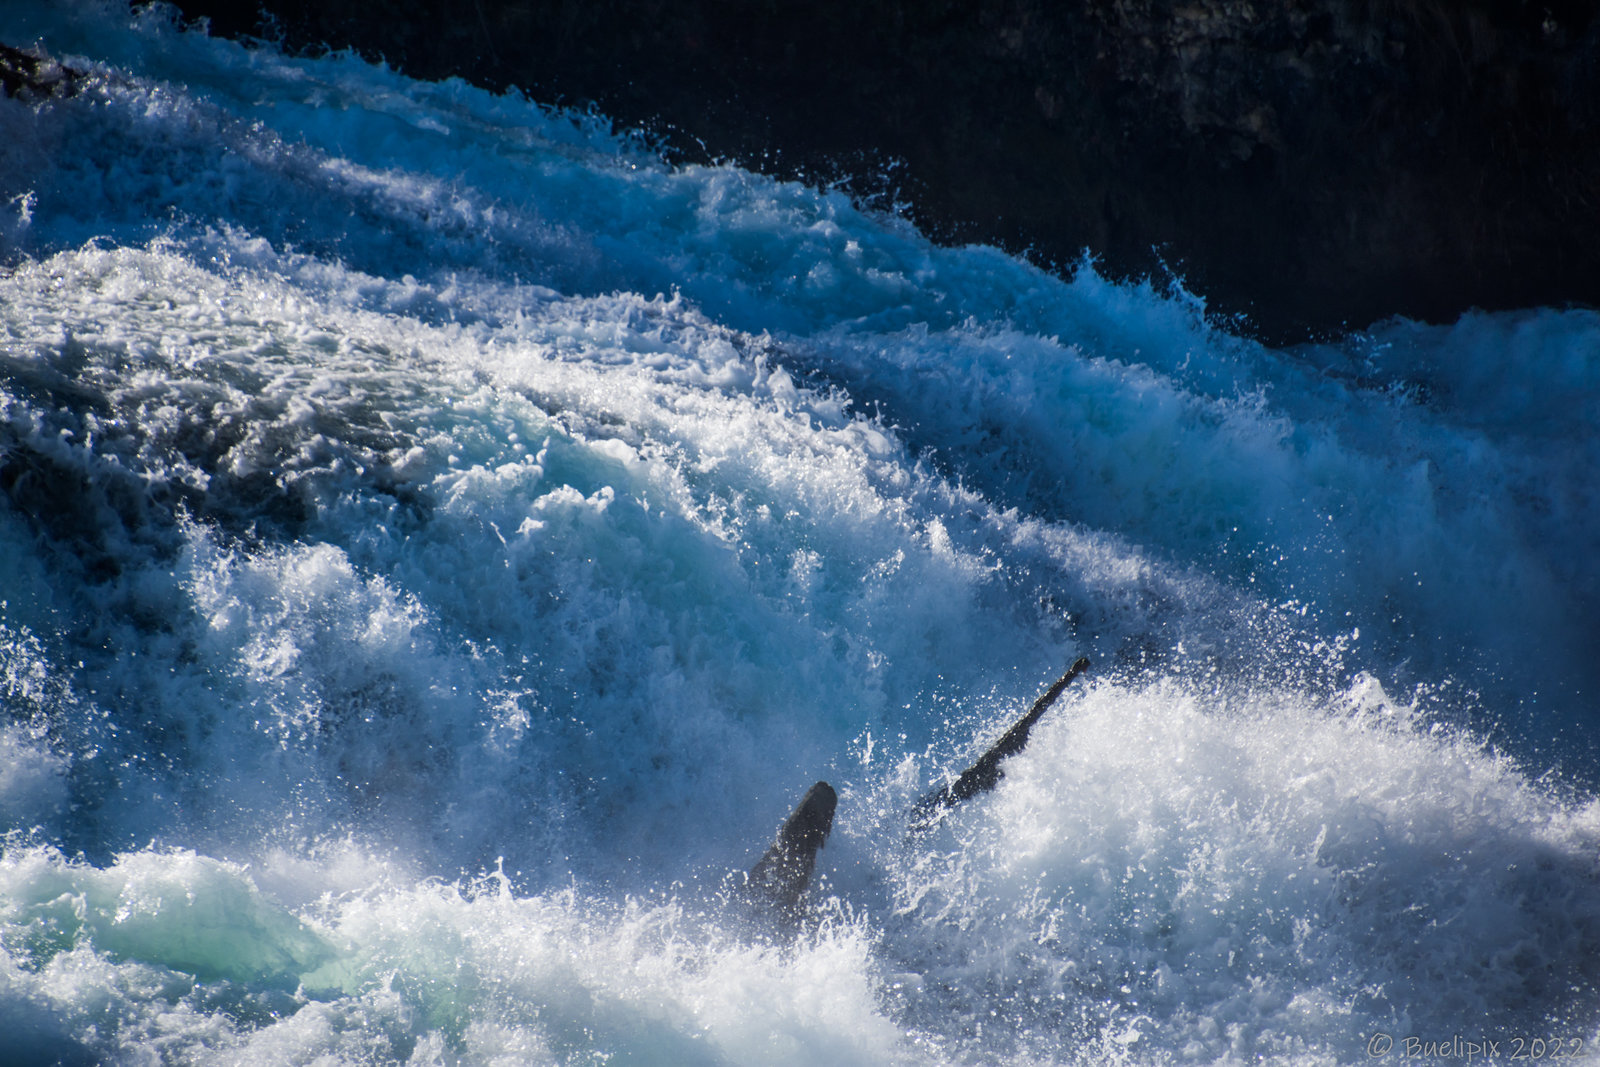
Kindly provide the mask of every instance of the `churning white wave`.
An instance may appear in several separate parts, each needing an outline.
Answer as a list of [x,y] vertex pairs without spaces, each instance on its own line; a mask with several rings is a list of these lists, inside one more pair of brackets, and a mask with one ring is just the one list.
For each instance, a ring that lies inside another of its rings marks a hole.
[[[945,248],[843,196],[722,166],[674,166],[602,121],[451,83],[421,84],[347,56],[298,59],[174,29],[166,13],[80,3],[0,5],[5,44],[39,47],[84,75],[51,99],[0,99],[0,689],[0,1014],[12,1063],[1334,1063],[1403,1061],[1412,1041],[1498,1042],[1496,1057],[1590,1058],[1600,1017],[1600,817],[1591,731],[1600,599],[1600,317],[1580,310],[1470,315],[1447,327],[1392,321],[1340,342],[1274,351],[1215,327],[1182,289],[1110,283],[1087,263],[1067,281],[990,248]],[[791,941],[752,930],[726,901],[726,874],[748,868],[804,788],[820,777],[840,789],[809,926]],[[1093,669],[1042,722],[997,789],[956,810],[924,841],[906,841],[909,803],[977,753],[1076,655]]]

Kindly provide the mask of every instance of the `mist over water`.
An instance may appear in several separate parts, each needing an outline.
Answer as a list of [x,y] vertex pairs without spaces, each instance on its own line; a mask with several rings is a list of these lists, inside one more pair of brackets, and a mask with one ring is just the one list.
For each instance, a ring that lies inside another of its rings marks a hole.
[[[290,60],[95,4],[6,4],[6,36],[89,72],[68,96],[0,103],[0,689],[0,1011],[15,1063],[1347,1063],[1365,1060],[1375,1034],[1443,1039],[1544,1041],[1545,1058],[1590,1059],[1600,1021],[1600,824],[1593,733],[1600,548],[1600,316],[1552,309],[1378,326],[1337,343],[1274,351],[1228,333],[1182,288],[1113,284],[1086,264],[1067,282],[990,248],[936,248],[903,221],[731,167],[675,167],[602,121],[451,83],[421,84],[344,56]],[[755,930],[727,901],[727,874],[749,868],[795,800],[820,777],[841,794],[808,928],[792,941]],[[1000,784],[908,843],[910,803],[972,760],[1079,654],[1094,666],[1043,720]]]

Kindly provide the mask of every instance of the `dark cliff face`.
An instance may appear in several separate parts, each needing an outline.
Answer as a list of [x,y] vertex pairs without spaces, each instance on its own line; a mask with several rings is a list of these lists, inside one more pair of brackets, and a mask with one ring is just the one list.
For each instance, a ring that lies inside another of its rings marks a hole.
[[1164,261],[1220,313],[1246,312],[1256,332],[1283,341],[1367,324],[1390,314],[1448,320],[1467,308],[1600,302],[1600,28],[1590,2],[1499,0],[1079,0],[895,0],[873,4],[839,0],[489,0],[449,5],[432,0],[265,0],[267,23],[217,0],[180,0],[186,15],[211,17],[214,33],[280,35],[289,47],[353,46],[423,78],[459,75],[491,87],[517,85],[539,100],[595,105],[624,124],[657,128],[682,158],[729,157],[767,172],[831,180],[906,200],[913,218],[938,239],[990,241],[1069,268],[1086,248],[1114,275],[1158,274]]

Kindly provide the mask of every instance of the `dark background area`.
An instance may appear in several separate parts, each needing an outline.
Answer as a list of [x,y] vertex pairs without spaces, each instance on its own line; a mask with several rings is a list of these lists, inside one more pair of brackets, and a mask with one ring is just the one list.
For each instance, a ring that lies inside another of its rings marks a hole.
[[1113,277],[1180,275],[1218,314],[1246,316],[1246,331],[1281,343],[1363,327],[1392,313],[1441,322],[1467,309],[1600,303],[1600,21],[1591,2],[1360,0],[1076,0],[888,0],[874,4],[834,0],[402,0],[377,5],[366,0],[179,0],[186,18],[209,18],[213,33],[267,37],[292,50],[352,47],[422,79],[457,75],[493,89],[515,85],[542,102],[595,106],[620,123],[657,132],[676,160],[728,159],[779,176],[842,182],[862,198],[904,202],[911,217],[938,241],[988,241],[1068,272],[1087,248]]

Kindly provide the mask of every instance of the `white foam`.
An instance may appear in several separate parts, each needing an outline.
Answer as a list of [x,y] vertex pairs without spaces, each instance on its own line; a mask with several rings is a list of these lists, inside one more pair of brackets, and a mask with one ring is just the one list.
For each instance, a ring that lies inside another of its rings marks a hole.
[[[1353,1062],[1373,1032],[1593,1032],[1597,808],[1572,776],[1537,776],[1483,742],[1486,719],[1554,744],[1587,710],[1586,620],[1592,619],[1593,316],[1568,311],[1469,317],[1446,329],[1391,323],[1343,344],[1277,353],[1212,330],[1189,295],[1110,283],[1086,267],[1067,283],[989,248],[943,249],[842,197],[724,167],[669,168],[601,123],[450,83],[424,87],[346,57],[298,61],[69,3],[0,7],[58,51],[103,59],[77,96],[34,106],[0,100],[0,193],[15,205],[0,288],[0,413],[12,505],[0,519],[6,724],[0,727],[0,992],[30,1052],[240,1062],[564,1062],[589,1055],[691,1062]],[[803,788],[823,775],[840,787],[839,825],[823,858],[827,923],[790,947],[754,939],[716,903],[723,874],[749,866]],[[904,810],[922,789],[964,765],[1077,653],[1093,657],[1092,679],[1047,716],[996,792],[960,809],[925,846],[905,845]],[[1533,688],[1558,692],[1547,721],[1518,702]]]
[[1555,989],[1593,987],[1597,914],[1591,904],[1600,809],[1593,801],[1576,807],[1521,777],[1507,762],[1460,733],[1429,729],[1364,678],[1339,706],[1315,708],[1297,693],[1202,691],[1172,679],[1135,689],[1095,684],[1067,714],[1045,720],[995,793],[951,815],[928,851],[913,856],[896,883],[902,913],[928,936],[917,939],[919,969],[950,975],[925,1010],[977,1017],[997,1002],[1018,1043],[1093,1020],[1090,1034],[1134,1023],[1147,1045],[1211,1062],[1262,1052],[1299,1061],[1333,1049],[1358,1050],[1373,1032],[1429,1035],[1463,1023],[1506,1034],[1537,1024]]

